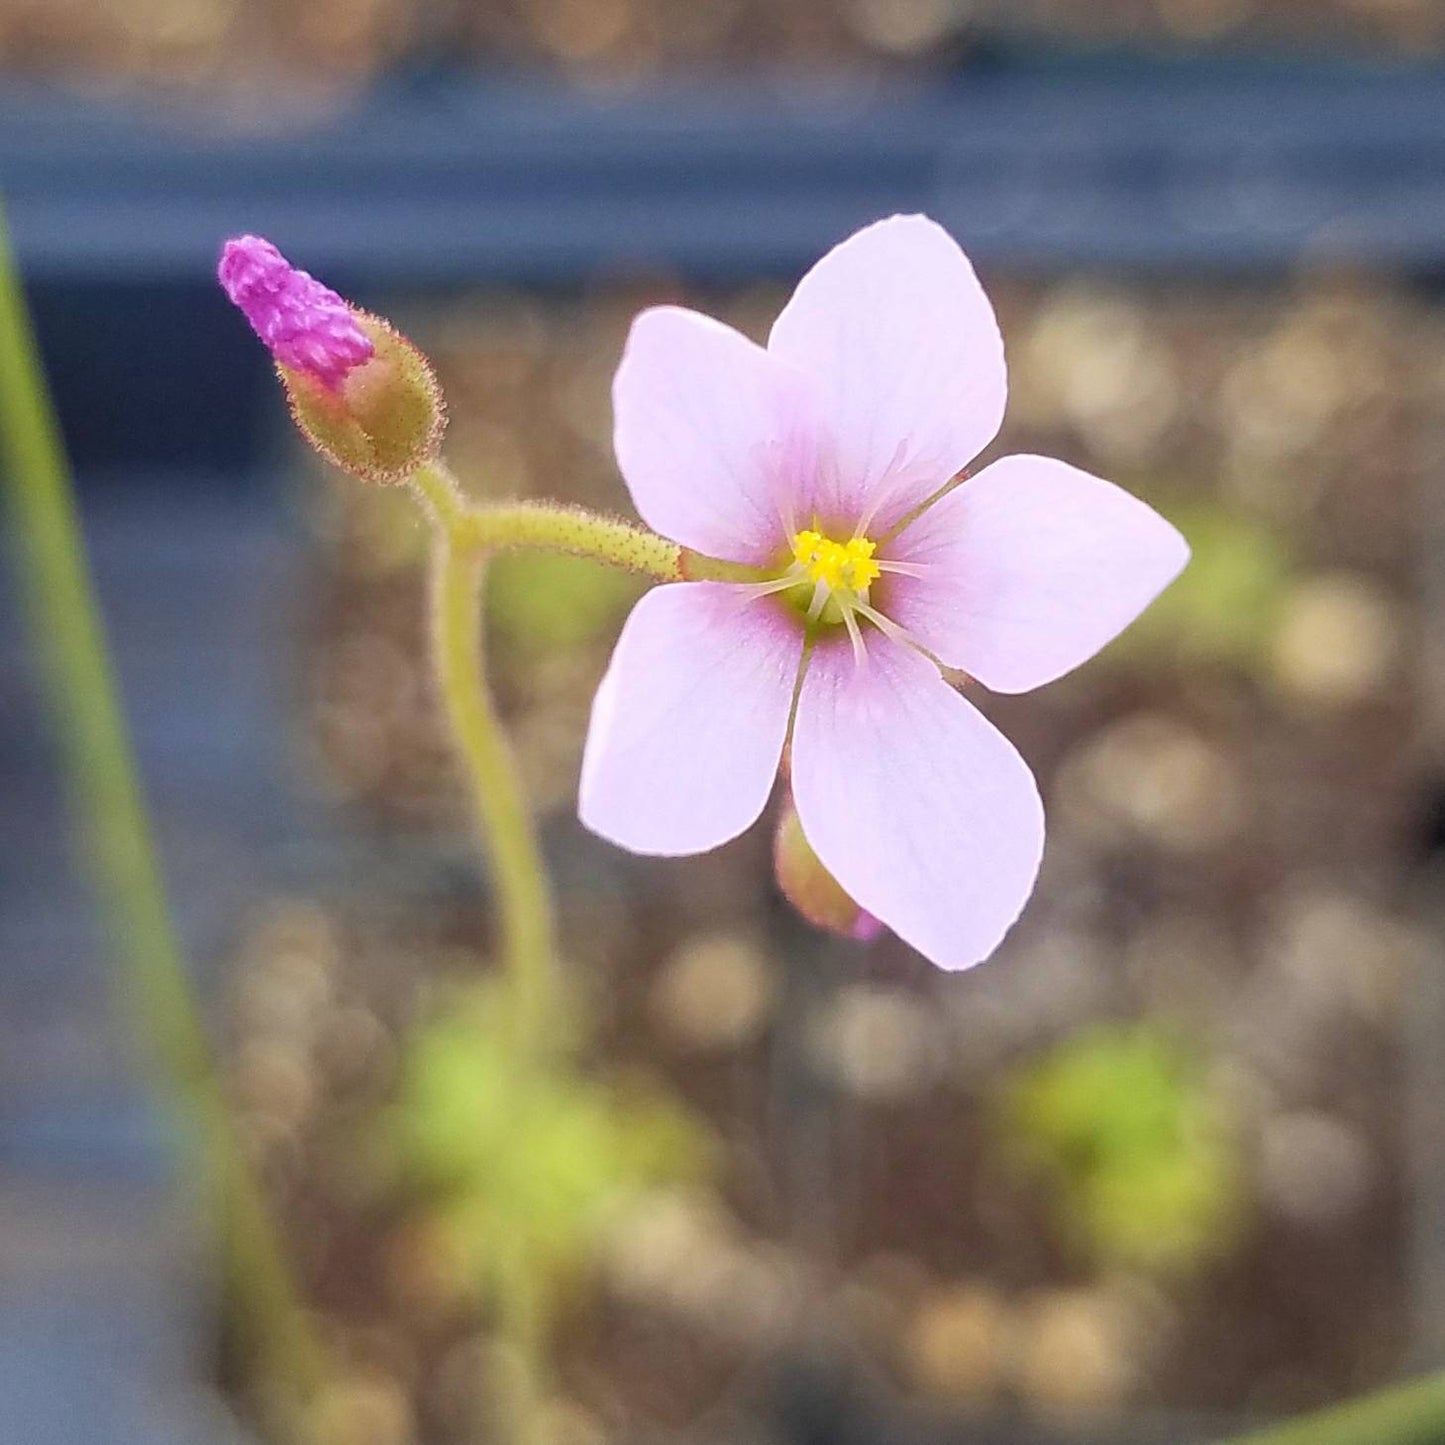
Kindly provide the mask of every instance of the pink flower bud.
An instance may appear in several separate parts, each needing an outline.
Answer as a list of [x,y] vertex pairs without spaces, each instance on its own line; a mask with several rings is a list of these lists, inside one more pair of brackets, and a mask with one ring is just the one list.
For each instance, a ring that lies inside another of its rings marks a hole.
[[775,838],[774,853],[775,874],[781,891],[803,917],[813,925],[858,941],[870,942],[883,932],[883,924],[851,898],[820,861],[805,836],[790,797],[783,805]]
[[232,302],[239,308],[278,363],[292,371],[307,374],[333,389],[352,368],[369,360],[376,350],[345,300],[305,272],[291,266],[273,244],[259,237],[247,235],[226,241],[218,267],[218,279]]
[[275,358],[299,430],[323,456],[351,474],[378,483],[403,483],[438,454],[445,416],[441,394],[428,360],[414,345],[379,318],[354,308],[305,272],[292,267],[272,244],[253,235],[227,241],[218,266],[218,280]]

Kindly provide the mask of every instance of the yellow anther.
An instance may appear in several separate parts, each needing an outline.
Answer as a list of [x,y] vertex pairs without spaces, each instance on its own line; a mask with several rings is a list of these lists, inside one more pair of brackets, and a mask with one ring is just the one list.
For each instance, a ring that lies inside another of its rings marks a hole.
[[855,537],[848,542],[844,549],[847,560],[848,584],[855,591],[864,591],[880,574],[880,565],[872,560],[877,545],[867,538]]
[[817,530],[805,529],[794,535],[792,547],[794,559],[810,581],[823,584],[831,591],[864,592],[880,574],[880,566],[871,559],[877,544],[866,538],[856,537],[843,544],[824,537]]
[[801,530],[793,538],[793,555],[797,563],[807,569],[815,560],[817,550],[824,540],[819,532],[812,530]]

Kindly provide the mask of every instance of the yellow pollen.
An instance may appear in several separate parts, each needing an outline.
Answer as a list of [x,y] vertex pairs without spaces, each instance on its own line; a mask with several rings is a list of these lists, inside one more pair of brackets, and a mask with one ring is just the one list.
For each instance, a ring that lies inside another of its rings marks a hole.
[[823,584],[831,591],[845,590],[861,594],[880,574],[880,567],[872,558],[877,544],[866,538],[856,537],[842,544],[822,536],[817,530],[805,529],[795,535],[792,545],[794,558],[809,580]]

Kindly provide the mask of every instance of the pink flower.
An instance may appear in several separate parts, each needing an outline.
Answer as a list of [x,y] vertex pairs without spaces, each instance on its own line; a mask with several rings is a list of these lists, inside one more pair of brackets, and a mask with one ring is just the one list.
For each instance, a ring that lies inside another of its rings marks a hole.
[[1050,458],[1012,455],[953,485],[999,429],[1007,400],[1004,349],[992,309],[963,252],[939,226],[916,215],[880,221],[840,244],[804,277],[761,348],[715,320],[673,306],[647,310],[635,320],[614,385],[616,455],[640,515],[656,530],[692,550],[756,569],[758,581],[677,583],[653,589],[630,613],[595,701],[582,770],[580,814],[587,827],[632,851],[669,856],[708,850],[737,835],[761,814],[790,737],[792,793],[805,835],[820,860],[858,904],[944,969],[966,968],[990,955],[1021,911],[1035,883],[1045,831],[1035,779],[1015,749],[941,674],[940,663],[1003,693],[1027,692],[1072,670],[1118,634],[1181,571],[1189,552],[1181,536],[1150,508],[1111,484]]
[[226,241],[218,266],[218,279],[231,301],[240,308],[255,331],[282,367],[310,375],[329,388],[335,388],[350,370],[372,358],[374,344],[359,326],[350,307],[339,295],[288,263],[274,245],[258,236],[246,235]]

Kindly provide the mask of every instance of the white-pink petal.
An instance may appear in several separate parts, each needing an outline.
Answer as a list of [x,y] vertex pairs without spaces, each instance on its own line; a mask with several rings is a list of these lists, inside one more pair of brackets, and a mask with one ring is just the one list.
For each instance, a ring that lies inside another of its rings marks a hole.
[[707,555],[755,565],[765,565],[785,553],[789,535],[783,519],[793,495],[815,471],[816,442],[806,382],[792,369],[722,322],[683,308],[664,306],[642,312],[634,321],[613,386],[614,452],[641,518],[662,535]]
[[1133,621],[1185,566],[1190,550],[1179,532],[1149,506],[1116,486],[1054,459],[1019,454],[996,461],[937,502],[894,541],[888,555],[922,571],[920,575],[890,576],[878,604],[937,656],[999,692],[1022,693],[1052,681],[1088,659]]
[[584,825],[618,845],[642,854],[681,855],[706,851],[741,833],[757,818],[769,796],[780,760],[802,651],[802,629],[784,616],[774,599],[754,597],[734,584],[700,582],[663,585],[643,596],[627,619],[594,702],[581,771],[579,814]]
[[1003,344],[992,307],[962,249],[940,226],[922,216],[897,216],[862,229],[828,253],[804,277],[772,328],[768,349],[812,377],[823,421],[835,445],[825,467],[833,498],[821,508],[824,521],[853,523],[876,506],[882,531],[968,465],[996,437],[1005,409],[1007,386]]
[[862,664],[847,644],[830,639],[815,648],[804,677],[793,733],[791,784],[803,831],[820,859],[858,903],[941,968],[962,970],[989,957],[1019,915],[1034,886],[1044,844],[1044,814],[1032,773],[1011,744],[942,678],[933,664],[913,650],[870,631]]

